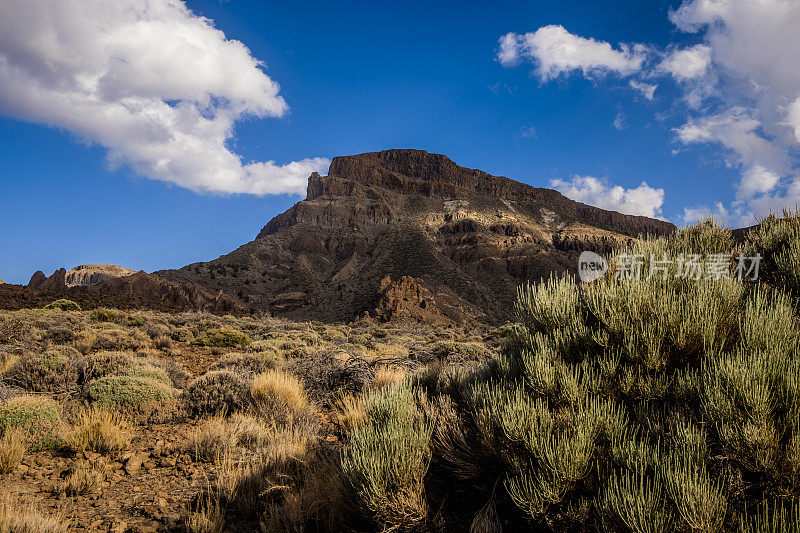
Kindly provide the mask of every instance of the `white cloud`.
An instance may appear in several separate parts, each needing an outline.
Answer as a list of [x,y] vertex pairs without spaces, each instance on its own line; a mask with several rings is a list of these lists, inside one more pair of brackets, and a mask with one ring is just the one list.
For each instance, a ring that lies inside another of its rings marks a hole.
[[794,130],[794,134],[799,144],[800,142],[800,97],[787,107],[786,114],[787,119],[786,124]]
[[704,205],[692,207],[686,207],[683,209],[684,213],[681,221],[685,224],[692,224],[712,217],[717,223],[725,225],[732,223],[731,219],[731,215],[722,202],[716,202],[713,208]]
[[500,47],[496,58],[505,66],[517,65],[523,59],[527,59],[535,63],[535,71],[540,80],[547,81],[579,69],[585,77],[601,76],[611,72],[626,75],[639,71],[645,58],[645,49],[640,45],[621,45],[619,50],[614,49],[609,43],[585,38],[572,34],[561,25],[552,25],[539,28],[536,32],[523,34],[509,33],[499,39]]
[[[800,2],[793,0],[687,0],[668,16],[680,31],[697,34],[698,44],[681,48],[676,43],[660,49],[654,46],[621,44],[617,51],[608,44],[568,34],[562,27],[560,34],[562,40],[591,43],[606,55],[618,53],[617,62],[627,68],[603,67],[600,72],[614,71],[622,75],[637,74],[627,84],[651,100],[650,83],[662,76],[672,76],[682,94],[681,101],[671,105],[671,114],[686,112],[685,124],[675,130],[678,142],[723,154],[728,165],[739,170],[742,175],[733,188],[732,200],[727,208],[729,220],[752,222],[753,218],[784,207],[794,208],[800,196],[800,70],[794,50],[800,50]],[[550,26],[516,37],[512,44],[518,59],[528,56],[536,62],[540,79],[545,82],[561,73],[579,69],[588,77],[595,73],[591,68],[576,66],[577,62],[558,61],[542,62],[540,53],[529,52],[543,48],[530,46],[531,37],[548,28],[561,28]],[[566,55],[551,53],[555,59]]]
[[629,86],[633,89],[641,93],[647,100],[652,101],[654,98],[654,94],[658,86],[657,84],[651,84],[634,80],[629,80]]
[[310,171],[325,171],[330,162],[322,158],[306,159],[279,166],[273,162],[245,162],[225,145],[232,138],[235,121],[244,117],[281,117],[289,110],[276,84],[264,71],[264,67],[240,41],[230,40],[207,19],[193,14],[181,0],[115,0],[5,0],[0,7],[0,112],[21,119],[66,129],[87,142],[95,142],[107,148],[110,163],[130,166],[138,174],[198,191],[259,194],[303,192]]
[[591,176],[574,176],[570,181],[554,179],[550,181],[550,186],[573,200],[605,209],[616,211],[626,214],[656,217],[661,217],[661,209],[664,199],[664,190],[660,188],[656,189],[649,186],[644,181],[636,188],[626,189],[618,185],[609,184],[606,180],[602,180]]
[[612,124],[614,128],[621,131],[627,128],[627,116],[623,111],[618,111]]
[[750,199],[759,194],[767,193],[773,190],[778,184],[780,180],[780,174],[759,165],[754,165],[744,172],[737,191],[737,199],[742,200]]
[[697,45],[693,47],[684,49],[675,49],[669,52],[665,58],[656,69],[659,71],[669,73],[678,81],[684,81],[701,77],[706,74],[711,64],[711,47],[704,45]]

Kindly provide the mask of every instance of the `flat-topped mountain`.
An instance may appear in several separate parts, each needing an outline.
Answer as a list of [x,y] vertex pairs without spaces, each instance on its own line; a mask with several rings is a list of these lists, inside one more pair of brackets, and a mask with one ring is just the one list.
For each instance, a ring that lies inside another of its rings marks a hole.
[[328,176],[310,175],[306,198],[268,222],[253,241],[216,260],[156,274],[174,281],[197,283],[210,291],[222,290],[252,308],[291,318],[343,321],[368,314],[381,319],[410,318],[415,320],[500,321],[509,318],[519,283],[537,281],[559,272],[575,272],[578,254],[586,248],[605,252],[642,234],[665,235],[676,230],[673,224],[645,217],[620,214],[572,201],[554,190],[538,188],[457,165],[445,156],[424,151],[402,149],[333,158]]

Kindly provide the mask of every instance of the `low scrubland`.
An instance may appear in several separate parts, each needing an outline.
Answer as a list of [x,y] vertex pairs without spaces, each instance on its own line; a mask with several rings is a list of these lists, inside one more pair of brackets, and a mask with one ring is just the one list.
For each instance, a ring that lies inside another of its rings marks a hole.
[[[36,523],[46,498],[56,501],[39,530],[63,531],[88,519],[70,511],[82,500],[102,502],[118,482],[140,475],[135,452],[151,432],[180,435],[142,460],[151,475],[180,479],[197,470],[199,479],[180,494],[178,519],[148,521],[129,511],[124,526],[195,531],[515,531],[519,530],[667,532],[799,531],[800,525],[800,326],[797,301],[800,290],[800,219],[794,212],[766,219],[737,244],[731,232],[709,221],[683,229],[671,238],[641,239],[612,256],[606,277],[585,285],[567,277],[520,288],[515,314],[504,327],[458,329],[360,322],[349,324],[294,323],[265,317],[238,318],[189,313],[174,315],[106,309],[83,312],[62,301],[48,309],[0,312],[0,476],[4,476],[0,525]],[[52,476],[31,477],[24,460],[31,455],[64,463]],[[758,280],[733,275],[739,256],[761,256]],[[721,268],[695,276],[685,274],[686,258],[713,259]],[[621,276],[631,255],[641,260],[642,276]],[[9,506],[12,492],[26,506]]]

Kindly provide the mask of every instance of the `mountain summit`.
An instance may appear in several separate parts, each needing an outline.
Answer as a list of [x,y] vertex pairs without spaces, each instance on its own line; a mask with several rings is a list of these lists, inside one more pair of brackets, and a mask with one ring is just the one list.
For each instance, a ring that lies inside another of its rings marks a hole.
[[645,217],[620,214],[576,202],[551,189],[539,188],[458,165],[445,156],[420,150],[396,149],[334,158],[327,177],[313,172],[308,181],[307,198],[268,222],[253,241],[216,260],[157,273],[167,279],[197,283],[213,291],[222,290],[255,309],[292,318],[343,321],[366,315],[381,319],[404,318],[427,321],[500,321],[509,318],[519,283],[537,281],[556,273],[575,271],[578,253],[585,249],[607,251],[643,234],[664,235],[676,230],[673,224]]

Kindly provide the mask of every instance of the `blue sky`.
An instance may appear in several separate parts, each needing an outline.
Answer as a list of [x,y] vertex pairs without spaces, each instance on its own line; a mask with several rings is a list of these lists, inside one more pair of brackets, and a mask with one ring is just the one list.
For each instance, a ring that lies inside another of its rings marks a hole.
[[[189,11],[174,13],[167,8],[143,16],[169,30],[170,23],[197,33],[218,59],[196,58],[172,41],[154,44],[153,33],[122,32],[124,47],[102,58],[89,30],[131,22],[114,13],[79,31],[55,48],[33,48],[23,36],[35,31],[69,34],[48,16],[56,9],[84,9],[92,2],[36,0],[37,9],[22,11],[23,0],[10,0],[0,15],[0,111],[1,279],[24,284],[32,272],[89,263],[110,263],[150,271],[212,259],[253,238],[262,225],[300,199],[304,177],[332,156],[399,147],[413,147],[446,154],[458,163],[539,186],[554,187],[579,200],[614,209],[663,217],[677,223],[713,213],[735,226],[750,222],[754,216],[796,202],[797,142],[800,138],[800,67],[775,49],[783,38],[791,40],[799,10],[782,0],[768,0],[769,12],[748,13],[746,3],[724,12],[716,0],[593,2],[470,2],[404,3],[402,8],[382,2],[311,2],[187,1]],[[141,116],[111,116],[121,101],[131,114],[131,100],[171,113],[188,112],[169,124],[183,145],[199,143],[196,154],[162,142],[164,136],[137,122]],[[759,18],[789,20],[786,32],[752,43]],[[80,85],[94,72],[101,78],[120,54],[140,54],[116,69],[112,84]],[[737,58],[738,36],[748,41],[772,68]],[[637,86],[657,86],[650,100]],[[755,94],[741,79],[760,81]],[[199,22],[205,16],[224,36]],[[77,59],[63,51],[71,46],[80,51]],[[127,46],[140,37],[147,45]],[[504,48],[498,40],[512,32]]]

